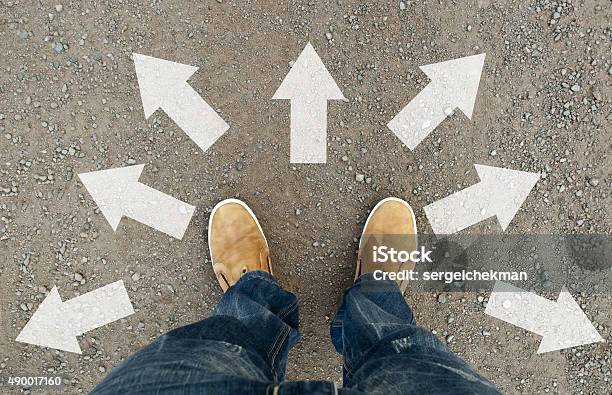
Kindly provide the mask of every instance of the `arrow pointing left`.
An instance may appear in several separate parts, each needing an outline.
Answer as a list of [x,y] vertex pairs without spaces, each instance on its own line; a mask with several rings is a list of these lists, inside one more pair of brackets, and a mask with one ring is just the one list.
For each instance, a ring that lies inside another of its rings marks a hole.
[[205,152],[218,138],[222,136],[229,126],[202,98],[186,81],[199,69],[196,67],[134,53],[133,58],[145,115],[147,119],[159,108],[163,109],[174,122]]
[[497,281],[487,303],[485,314],[489,315],[535,333],[543,337],[537,354],[603,341],[604,340],[581,309],[566,288],[562,289],[556,302],[547,299],[523,290],[505,282]]
[[64,302],[63,303],[56,286],[51,290],[17,337],[15,341],[81,354],[82,352],[76,337],[85,333],[130,315],[134,312],[129,296],[122,281],[118,281]]
[[196,208],[188,204],[138,182],[145,165],[130,166],[78,174],[80,179],[112,227],[116,231],[122,217],[126,216],[178,239],[182,239]]
[[311,44],[308,43],[275,93],[273,99],[284,99],[291,100],[291,116],[290,163],[326,163],[327,133],[327,100],[346,100],[342,93]]

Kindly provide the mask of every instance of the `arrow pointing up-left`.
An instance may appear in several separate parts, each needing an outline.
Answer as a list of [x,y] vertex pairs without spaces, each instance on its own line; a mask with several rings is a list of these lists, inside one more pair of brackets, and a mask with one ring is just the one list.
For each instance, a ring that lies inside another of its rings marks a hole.
[[121,280],[108,285],[64,302],[63,303],[56,287],[52,289],[17,337],[15,341],[82,354],[78,341],[76,337],[85,333],[130,315],[134,312],[129,296]]
[[272,99],[284,99],[291,100],[291,118],[290,163],[326,163],[327,133],[327,100],[346,100],[342,93],[311,44],[308,43],[275,93]]
[[218,138],[222,136],[229,126],[202,98],[186,81],[199,69],[196,67],[134,53],[133,57],[145,115],[147,119],[159,108],[163,109],[174,122],[205,152]]
[[188,204],[138,182],[140,175],[144,168],[144,164],[78,174],[80,179],[114,230],[117,230],[121,217],[126,216],[178,239],[182,239],[196,207]]

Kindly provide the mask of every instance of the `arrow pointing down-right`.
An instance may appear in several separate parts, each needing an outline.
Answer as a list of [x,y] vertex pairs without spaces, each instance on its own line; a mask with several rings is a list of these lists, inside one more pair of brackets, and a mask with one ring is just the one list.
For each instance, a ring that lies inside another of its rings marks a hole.
[[562,289],[556,302],[552,301],[509,284],[501,281],[497,281],[487,303],[485,314],[489,315],[542,336],[542,340],[537,354],[593,343],[605,341],[597,331],[588,318],[566,288]]

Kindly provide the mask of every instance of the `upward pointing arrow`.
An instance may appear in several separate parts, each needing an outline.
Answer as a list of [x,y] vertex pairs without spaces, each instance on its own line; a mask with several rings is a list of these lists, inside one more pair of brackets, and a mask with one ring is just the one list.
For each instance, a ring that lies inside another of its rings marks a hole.
[[470,56],[419,67],[432,81],[390,121],[387,126],[402,142],[412,150],[426,137],[448,116],[452,115],[455,109],[459,108],[471,120],[477,94],[481,74],[485,58],[485,53],[477,55]]
[[16,341],[82,354],[81,349],[77,340],[77,336],[135,313],[122,280],[108,285],[64,302],[63,303],[56,287],[52,289],[17,337]]
[[195,67],[134,53],[133,58],[145,115],[147,119],[159,108],[163,109],[172,120],[205,152],[218,138],[222,136],[229,126],[201,97],[186,81],[199,69]]
[[489,315],[535,333],[543,337],[537,354],[593,343],[604,341],[580,307],[573,298],[566,288],[562,289],[556,302],[547,299],[513,286],[505,282],[497,281],[487,303],[485,314]]
[[308,43],[275,93],[272,99],[284,99],[291,100],[291,116],[290,163],[326,163],[327,131],[327,100],[346,100],[342,93],[311,44]]
[[178,239],[182,238],[196,208],[181,201],[138,182],[139,178],[144,168],[144,164],[78,174],[80,179],[112,227],[116,231],[123,215],[129,217]]
[[474,185],[431,204],[423,208],[435,234],[440,235],[449,235],[460,231],[489,217],[496,216],[503,230],[506,229],[528,195],[539,179],[539,174],[482,165],[474,165],[481,181]]

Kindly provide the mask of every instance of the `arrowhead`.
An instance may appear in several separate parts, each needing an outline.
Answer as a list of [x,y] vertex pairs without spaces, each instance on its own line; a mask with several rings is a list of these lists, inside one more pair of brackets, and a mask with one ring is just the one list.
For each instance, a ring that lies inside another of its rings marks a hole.
[[540,178],[540,174],[475,164],[475,167],[483,185],[483,190],[486,191],[488,201],[504,232],[518,211],[532,189]]
[[311,44],[308,43],[273,96],[273,99],[291,99],[300,98],[309,99],[346,100],[342,93]]
[[145,115],[145,119],[149,117],[159,108],[164,107],[165,101],[177,94],[177,90],[186,83],[186,81],[199,69],[196,67],[178,63],[144,55],[133,53],[133,58]]
[[440,97],[452,104],[451,110],[456,107],[460,108],[467,117],[471,119],[476,99],[480,79],[485,58],[485,53],[422,66],[420,68],[432,81],[440,92]]
[[78,174],[79,177],[99,208],[114,230],[116,230],[120,221],[124,214],[124,208],[127,200],[130,196],[129,192],[134,185],[138,183],[138,180],[144,168],[144,164],[131,166]]
[[71,330],[71,324],[68,314],[64,311],[63,304],[58,291],[56,287],[54,287],[40,305],[16,339],[16,341],[80,354],[82,353],[76,337]]
[[557,303],[556,317],[552,317],[554,323],[543,337],[538,350],[538,354],[592,343],[605,341],[595,328],[588,318],[566,288],[563,288],[558,298]]

